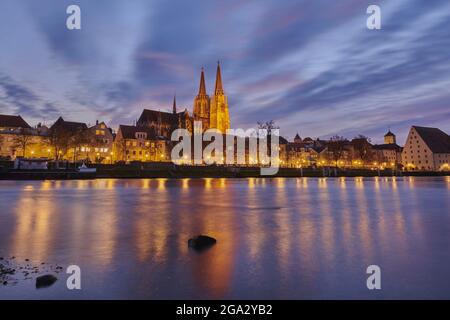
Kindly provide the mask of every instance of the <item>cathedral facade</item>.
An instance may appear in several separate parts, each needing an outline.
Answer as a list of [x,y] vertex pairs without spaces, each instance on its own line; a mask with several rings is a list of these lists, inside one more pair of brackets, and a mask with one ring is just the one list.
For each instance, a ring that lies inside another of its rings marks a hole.
[[174,97],[172,112],[165,112],[154,110],[144,109],[136,123],[136,127],[145,128],[149,129],[153,136],[163,137],[169,140],[173,131],[181,128],[186,129],[193,133],[194,121],[201,122],[203,131],[210,129],[216,129],[225,134],[226,130],[230,128],[230,123],[227,97],[224,92],[221,74],[221,67],[218,62],[216,77],[215,88],[211,96],[207,95],[204,69],[201,70],[199,89],[193,103],[193,111],[192,116],[187,109],[181,112],[177,112],[176,97]]
[[193,105],[193,117],[194,121],[201,121],[202,123],[203,130],[212,129],[216,129],[225,134],[227,129],[230,129],[230,121],[227,97],[224,92],[222,80],[220,63],[218,63],[216,74],[216,78],[215,89],[211,97],[207,96],[204,72],[202,68],[198,95],[195,97]]

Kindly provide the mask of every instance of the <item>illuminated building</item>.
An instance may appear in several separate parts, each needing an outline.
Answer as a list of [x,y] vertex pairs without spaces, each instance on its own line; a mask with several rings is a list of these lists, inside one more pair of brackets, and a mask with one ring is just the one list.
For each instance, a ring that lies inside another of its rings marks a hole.
[[413,126],[410,130],[402,153],[402,162],[405,169],[411,171],[415,170],[426,171],[446,171],[450,170],[449,166],[450,162],[450,136],[444,132],[437,128]]
[[123,162],[140,161],[146,162],[153,161],[169,161],[168,148],[169,142],[165,137],[156,135],[152,128],[144,127],[120,125],[114,142],[113,157],[114,161],[125,161]]

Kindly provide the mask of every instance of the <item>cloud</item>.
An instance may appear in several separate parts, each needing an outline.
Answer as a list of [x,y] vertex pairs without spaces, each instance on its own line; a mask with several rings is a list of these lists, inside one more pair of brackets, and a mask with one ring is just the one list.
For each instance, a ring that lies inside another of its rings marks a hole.
[[52,103],[42,99],[30,89],[23,85],[16,83],[11,77],[0,74],[0,90],[4,93],[0,97],[0,101],[2,105],[2,113],[20,114],[35,118],[39,117],[43,114],[50,115],[58,114],[58,110]]
[[[291,137],[298,131],[304,136],[320,136],[363,133],[381,137],[388,126],[403,134],[411,124],[440,126],[450,132],[447,89],[450,81],[450,5],[447,0],[435,0],[432,5],[419,0],[378,1],[382,11],[382,31],[366,30],[366,8],[371,3],[367,0],[318,1],[295,0],[203,1],[165,0],[143,1],[107,0],[89,1],[24,0],[19,2],[7,1],[4,12],[0,12],[0,21],[7,21],[0,30],[8,29],[15,41],[6,43],[0,55],[0,72],[10,77],[0,79],[0,101],[12,112],[21,112],[26,117],[39,118],[45,112],[54,117],[57,110],[67,118],[91,123],[99,118],[113,125],[133,122],[144,107],[169,111],[175,91],[179,105],[190,109],[197,90],[200,67],[205,66],[208,92],[214,87],[216,61],[221,59],[225,90],[228,95],[233,126],[250,126],[259,121],[275,119],[284,134]],[[79,4],[82,10],[82,30],[73,32],[65,29],[66,7],[70,4]]]

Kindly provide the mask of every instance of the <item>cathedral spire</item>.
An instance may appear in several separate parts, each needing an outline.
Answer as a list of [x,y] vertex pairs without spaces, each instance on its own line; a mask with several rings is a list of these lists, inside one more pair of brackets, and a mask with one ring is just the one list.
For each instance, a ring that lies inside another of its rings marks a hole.
[[176,93],[174,94],[173,105],[173,114],[176,114],[177,112],[176,97]]
[[221,69],[220,62],[218,62],[216,77],[216,81],[214,94],[211,99],[210,104],[210,124],[209,128],[213,129],[217,129],[224,134],[226,133],[226,130],[230,128],[230,125],[227,96],[224,93],[222,80],[221,73]]
[[199,90],[199,95],[202,96],[206,95],[206,87],[205,82],[204,69],[202,66],[201,72],[201,76]]
[[215,93],[215,95],[222,94],[224,94],[222,82],[221,71],[220,65],[220,61],[218,61],[216,76]]
[[201,121],[205,130],[209,128],[210,110],[210,99],[206,91],[204,69],[202,66],[201,71],[201,75],[199,88],[198,95],[195,97],[193,105],[193,115],[194,121]]

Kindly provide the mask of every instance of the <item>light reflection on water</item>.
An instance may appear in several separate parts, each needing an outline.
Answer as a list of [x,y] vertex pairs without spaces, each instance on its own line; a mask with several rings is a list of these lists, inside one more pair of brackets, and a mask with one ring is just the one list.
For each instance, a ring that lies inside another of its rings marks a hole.
[[[77,264],[82,268],[83,290],[75,293],[64,289],[64,280],[46,290],[36,291],[30,281],[13,287],[0,287],[0,298],[304,298],[450,298],[447,281],[450,277],[450,253],[447,248],[450,243],[450,178],[355,178],[193,179],[171,180],[166,179],[18,182],[0,181],[0,256],[16,256],[19,261],[47,262],[64,265]],[[218,239],[218,244],[204,254],[197,254],[187,249],[187,240],[195,234],[208,234]],[[383,273],[383,291],[375,293],[365,288],[365,270],[369,264],[379,264]]]

